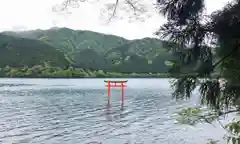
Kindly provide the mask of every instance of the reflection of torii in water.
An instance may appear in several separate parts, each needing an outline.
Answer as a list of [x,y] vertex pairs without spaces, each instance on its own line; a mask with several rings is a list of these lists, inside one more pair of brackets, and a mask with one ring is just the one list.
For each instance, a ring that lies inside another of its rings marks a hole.
[[123,114],[124,110],[124,107],[122,103],[120,110],[121,111],[118,110],[113,113],[111,113],[111,105],[108,103],[106,107],[106,111],[105,115],[107,120],[109,121],[113,121],[118,119],[114,118],[113,114],[117,114],[115,113],[119,114],[119,118],[124,118]]

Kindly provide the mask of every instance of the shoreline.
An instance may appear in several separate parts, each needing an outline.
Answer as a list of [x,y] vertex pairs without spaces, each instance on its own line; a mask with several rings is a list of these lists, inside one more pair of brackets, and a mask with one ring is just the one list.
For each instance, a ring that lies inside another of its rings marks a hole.
[[0,79],[21,79],[19,78],[24,79],[137,79],[135,78],[142,79],[156,79],[171,78],[175,78],[173,77],[0,77]]
[[[30,67],[22,67],[16,68],[7,66],[3,68],[0,68],[0,78],[19,78],[46,79],[99,79],[97,78],[104,79],[132,79],[136,78],[143,79],[155,79],[160,78],[158,79],[169,78],[178,79],[186,76],[189,77],[195,77],[198,75],[195,73],[182,73],[178,74],[176,73],[162,72],[156,73],[158,72],[116,72],[112,71],[96,70],[86,70],[79,68],[75,68],[71,67],[63,69],[63,68],[47,66],[37,65],[36,66]],[[217,78],[218,74],[216,73],[211,76],[211,78]],[[208,78],[206,77],[197,77],[200,78]]]
[[[12,77],[0,77],[0,79],[177,79],[185,76],[172,77],[168,76],[164,76],[160,77],[162,76],[157,77],[151,76],[153,77],[143,77],[139,76],[133,77],[50,77],[52,76],[48,77],[21,77],[14,76]],[[217,76],[213,76],[210,78],[217,78]],[[205,78],[203,77],[197,77],[200,78]]]

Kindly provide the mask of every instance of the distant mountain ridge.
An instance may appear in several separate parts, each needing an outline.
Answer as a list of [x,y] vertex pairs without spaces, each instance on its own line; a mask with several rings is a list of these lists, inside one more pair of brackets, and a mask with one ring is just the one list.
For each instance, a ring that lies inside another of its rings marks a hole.
[[[128,40],[124,38],[112,35],[109,35],[90,31],[74,30],[67,28],[55,28],[57,27],[46,30],[39,30],[41,29],[27,31],[15,32],[7,31],[2,33],[2,34],[16,37],[21,38],[34,39],[45,43],[53,47],[57,50],[64,53],[69,60],[71,64],[77,67],[80,67],[96,69],[110,69],[118,67],[118,71],[123,71],[131,67],[126,65],[135,65],[137,69],[142,72],[146,70],[150,72],[166,72],[168,68],[165,63],[166,60],[170,60],[174,58],[170,50],[168,52],[169,46],[168,42],[164,41],[154,38],[146,38],[134,40]],[[131,68],[131,71],[134,71],[134,68]]]

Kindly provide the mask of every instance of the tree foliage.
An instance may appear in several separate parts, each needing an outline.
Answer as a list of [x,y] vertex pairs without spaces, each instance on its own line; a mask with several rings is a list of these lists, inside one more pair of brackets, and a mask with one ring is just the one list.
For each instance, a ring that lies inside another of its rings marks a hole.
[[[189,98],[193,90],[198,86],[201,94],[201,104],[207,106],[211,111],[215,118],[231,113],[239,112],[239,93],[240,83],[238,73],[240,67],[236,64],[239,60],[239,54],[240,22],[240,1],[236,0],[228,4],[221,10],[214,12],[210,15],[203,15],[204,5],[204,0],[159,0],[159,7],[161,11],[167,18],[168,22],[159,29],[158,33],[161,37],[176,43],[180,45],[178,48],[180,52],[179,59],[175,64],[175,70],[179,71],[190,65],[198,65],[192,69],[198,75],[194,76],[188,76],[177,79],[173,84],[175,88],[174,97],[179,98]],[[235,137],[231,136],[228,137],[231,141],[233,143],[237,142],[239,138],[239,121],[229,124],[227,128],[232,132],[234,131]],[[219,76],[214,78],[212,76],[217,67],[220,71]],[[213,52],[216,51],[217,60],[213,58]],[[205,79],[198,79],[204,75]]]

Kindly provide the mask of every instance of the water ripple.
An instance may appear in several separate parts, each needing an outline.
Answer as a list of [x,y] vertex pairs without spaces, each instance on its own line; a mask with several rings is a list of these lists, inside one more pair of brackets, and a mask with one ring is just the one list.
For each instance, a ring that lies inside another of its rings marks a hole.
[[[42,83],[28,80],[25,85],[22,80],[16,84],[4,84],[0,79],[0,87],[8,87],[0,90],[0,143],[8,144],[17,143],[27,143],[60,144],[58,143],[71,144],[81,143],[90,144],[104,143],[108,144],[152,143],[170,144],[168,143],[191,144],[193,143],[198,144],[203,143],[204,140],[213,136],[219,137],[219,135],[213,135],[212,133],[204,132],[195,127],[195,129],[181,126],[174,123],[174,119],[171,118],[171,115],[182,107],[196,104],[192,101],[182,101],[176,102],[171,99],[170,91],[166,87],[152,88],[128,88],[125,93],[125,104],[121,106],[121,97],[120,90],[115,89],[111,91],[111,104],[107,106],[107,92],[102,85],[102,88],[92,89],[81,86],[77,89],[72,82],[68,86],[68,80],[63,81],[64,85],[60,84],[54,80],[52,86],[49,80],[47,86]],[[220,131],[215,129],[215,134]],[[202,140],[198,140],[200,136]],[[208,128],[211,129],[210,125]]]

